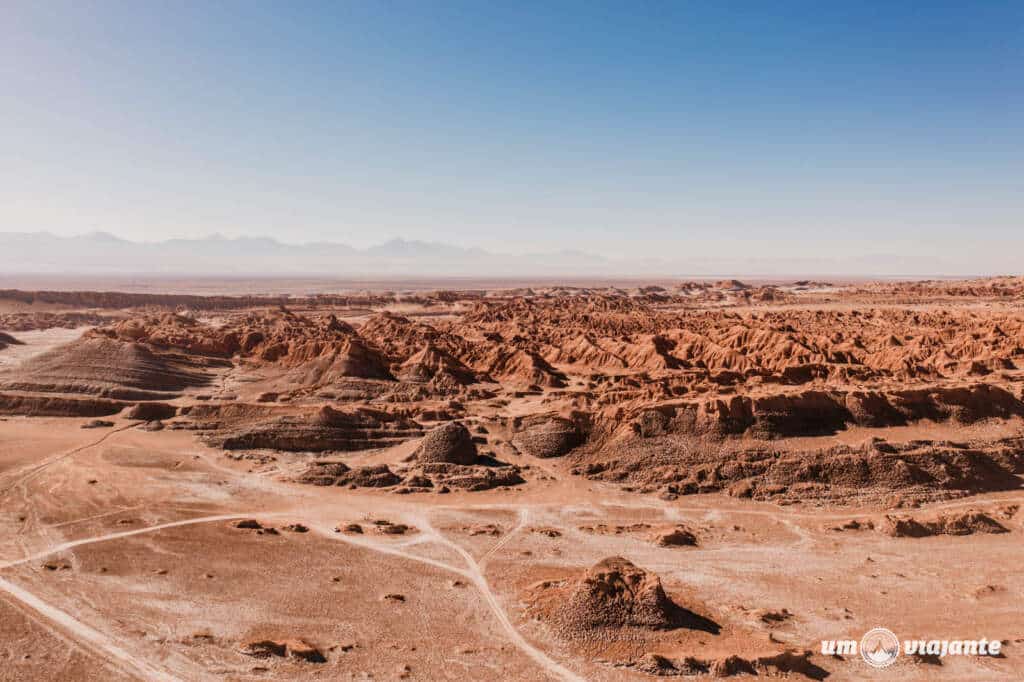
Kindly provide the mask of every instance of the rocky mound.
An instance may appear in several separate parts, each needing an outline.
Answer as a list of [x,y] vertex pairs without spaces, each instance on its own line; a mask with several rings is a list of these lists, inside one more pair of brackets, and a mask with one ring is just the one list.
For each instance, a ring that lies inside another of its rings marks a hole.
[[[980,383],[951,387],[945,386],[887,391],[833,390],[790,392],[766,395],[721,397],[697,401],[676,401],[662,405],[640,407],[629,423],[632,430],[646,437],[668,434],[711,436],[747,435],[763,439],[826,435],[854,426],[877,427],[900,426],[923,420],[940,421],[952,420],[966,424],[994,418],[1003,419],[1024,416],[1024,402],[1003,387]],[[621,422],[617,419],[610,424],[616,428]]]
[[567,383],[566,376],[550,365],[538,352],[506,347],[499,338],[492,341],[490,345],[477,350],[473,354],[473,365],[488,375],[510,384],[524,386],[536,386],[556,388],[564,387]]
[[317,647],[302,639],[263,640],[257,639],[242,643],[241,650],[243,654],[257,658],[284,657],[292,658],[312,663],[325,663],[327,659]]
[[1024,473],[1024,439],[1017,437],[978,442],[918,441],[896,444],[874,439],[859,446],[838,446],[807,451],[793,451],[756,446],[741,442],[708,448],[704,441],[670,437],[630,438],[608,442],[598,453],[575,452],[573,458],[579,462],[572,471],[595,479],[625,483],[641,491],[686,494],[726,491],[735,496],[759,499],[826,500],[841,502],[871,496],[881,502],[921,502],[952,498],[974,493],[1018,489],[1021,485],[1019,475]]
[[87,336],[95,338],[103,338],[130,343],[142,343],[156,348],[173,349],[192,355],[200,355],[227,358],[239,351],[239,343],[237,335],[200,322],[189,316],[170,313],[162,315],[146,315],[120,320],[87,332]]
[[675,528],[655,535],[654,540],[660,546],[666,547],[687,546],[697,546],[697,538],[695,534],[687,528],[683,526],[678,526]]
[[512,440],[513,445],[522,452],[533,456],[545,458],[562,456],[582,443],[582,436],[578,427],[573,421],[553,415],[535,415],[521,419],[513,420],[512,426],[514,433]]
[[670,628],[676,623],[677,608],[665,593],[658,577],[641,569],[622,557],[612,557],[603,560],[588,570],[578,582],[565,606],[561,619],[568,625],[582,629],[631,626],[655,628]]
[[711,660],[706,660],[690,656],[679,659],[673,659],[650,652],[631,664],[631,668],[650,675],[664,677],[709,675],[716,678],[729,677],[742,675],[790,678],[794,673],[815,680],[824,680],[829,676],[829,672],[812,661],[813,652],[806,650],[801,652],[788,650],[779,653],[749,658],[733,655]]
[[628,366],[627,360],[617,355],[614,350],[602,347],[597,339],[588,334],[581,334],[575,338],[567,339],[560,344],[548,346],[544,353],[544,359],[550,363],[570,365],[579,365],[593,369],[616,371],[620,371]]
[[499,487],[519,485],[525,482],[519,467],[512,465],[490,466],[468,466],[444,463],[429,463],[418,468],[419,475],[415,473],[405,481],[408,487],[416,487],[413,482],[419,483],[424,477],[432,483],[430,487],[460,489],[470,491],[481,491]]
[[124,416],[126,419],[147,421],[164,420],[174,417],[177,413],[177,408],[173,405],[155,402],[149,403],[138,403],[125,411]]
[[469,491],[480,491],[506,486],[514,486],[525,482],[518,467],[509,465],[464,465],[441,462],[429,462],[394,471],[385,464],[357,467],[353,468],[339,460],[319,460],[310,463],[305,471],[294,480],[301,483],[323,486],[393,488],[400,493],[425,492],[448,492],[453,489]]
[[143,344],[98,337],[85,337],[30,359],[13,371],[0,375],[0,390],[40,393],[61,393],[127,400],[157,400],[175,397],[187,388],[206,384],[213,378],[209,369],[217,365],[185,355],[163,352]]
[[423,383],[430,382],[439,389],[455,391],[459,387],[476,383],[477,379],[473,372],[459,360],[428,341],[421,350],[410,357],[402,363],[398,375],[402,381]]
[[359,334],[399,364],[404,364],[411,358],[429,347],[434,348],[451,356],[458,357],[465,346],[465,341],[456,335],[445,333],[431,326],[386,311],[382,311],[370,317],[359,329]]
[[320,460],[310,463],[306,471],[297,478],[297,482],[321,486],[377,487],[388,487],[396,485],[401,482],[401,478],[391,471],[387,465],[375,465],[351,468],[345,462]]
[[295,314],[284,308],[275,310],[238,316],[222,326],[206,324],[186,316],[173,314],[132,318],[92,331],[93,336],[147,344],[154,347],[174,349],[190,354],[220,357],[240,356],[261,364],[276,364],[289,370],[286,383],[304,386],[328,384],[341,377],[377,379],[392,379],[387,362],[378,351],[361,339],[352,327],[331,315],[312,317]]
[[568,639],[588,638],[595,630],[607,633],[622,628],[636,628],[660,630],[688,627],[718,632],[718,625],[677,605],[667,596],[657,575],[647,572],[622,557],[610,557],[599,562],[585,572],[583,576],[568,586],[568,594],[555,603],[552,618],[559,634]]
[[421,464],[432,463],[443,463],[461,465],[471,465],[476,463],[478,458],[477,448],[469,431],[463,424],[456,422],[449,422],[428,432],[413,455],[414,459]]
[[299,452],[354,451],[390,447],[422,435],[422,428],[411,419],[385,411],[366,408],[335,409],[329,406],[324,406],[312,413],[282,416],[272,420],[261,419],[215,430],[206,436],[207,443],[229,450],[264,448]]
[[940,515],[931,519],[920,520],[909,517],[886,516],[880,528],[881,531],[893,537],[902,537],[919,538],[940,535],[949,535],[960,536],[978,533],[989,534],[1000,534],[1010,532],[1007,528],[987,514],[980,512],[968,512],[954,515]]
[[353,336],[342,340],[330,348],[321,351],[319,355],[294,367],[285,377],[285,384],[301,386],[315,386],[331,384],[342,378],[356,378],[389,380],[393,379],[385,359],[375,350],[366,345],[362,340]]
[[286,383],[308,386],[330,384],[344,377],[393,380],[385,358],[356,334],[353,328],[332,315],[316,318],[297,315],[284,309],[265,315],[251,315],[233,324],[229,333],[239,339],[239,353],[263,362],[279,364],[290,369],[285,379]]

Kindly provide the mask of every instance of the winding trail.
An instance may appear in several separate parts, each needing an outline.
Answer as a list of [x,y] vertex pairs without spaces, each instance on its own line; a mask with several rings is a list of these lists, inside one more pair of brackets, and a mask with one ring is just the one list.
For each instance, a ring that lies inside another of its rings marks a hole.
[[144,508],[144,505],[131,505],[133,506],[122,507],[90,516],[74,519],[67,521],[41,526],[46,530],[61,528],[88,522]]
[[238,519],[254,516],[271,517],[283,515],[278,512],[250,512],[242,513],[214,515],[164,523],[131,530],[117,532],[95,537],[64,542],[19,559],[0,562],[0,570],[40,559],[53,554],[69,550],[80,546],[102,542],[159,531],[164,529],[218,521]]
[[486,599],[492,611],[503,627],[511,641],[522,651],[531,658],[547,672],[555,678],[575,682],[585,682],[583,678],[552,659],[545,653],[528,642],[511,621],[495,595],[479,566],[472,558],[467,551],[450,541],[444,540],[443,544],[448,545],[461,555],[471,567],[470,576],[476,586]]
[[4,488],[0,489],[0,496],[5,494],[29,481],[33,477],[43,470],[52,465],[88,449],[98,446],[112,436],[135,426],[141,422],[132,422],[128,424],[108,431],[103,436],[96,440],[79,446],[59,455],[50,458],[36,465],[29,467],[26,473],[12,483]]
[[[490,586],[478,562],[462,547],[437,532],[424,517],[420,521],[427,536],[405,546],[431,541],[451,549],[465,561],[465,568],[403,550],[402,548],[339,535],[319,527],[320,534],[335,540],[377,552],[429,565],[464,577],[475,585],[513,644],[534,661],[553,678],[573,682],[583,682],[583,678],[552,659],[526,640],[511,621]],[[0,590],[6,593],[65,629],[84,643],[146,680],[177,680],[178,678],[136,657],[103,634],[44,601],[27,590],[7,580],[0,578]],[[82,546],[156,532],[164,529],[257,516],[265,518],[286,515],[286,513],[247,512],[198,517],[61,543],[23,558],[0,562],[0,570],[21,565]],[[528,517],[525,510],[520,510],[520,523],[506,538],[523,526]],[[492,548],[492,552],[504,543],[499,542]]]
[[[463,558],[467,568],[460,568],[444,562],[373,542],[336,534],[319,529],[321,533],[336,540],[353,545],[419,562],[449,571],[469,579],[482,595],[494,615],[512,643],[553,678],[570,682],[586,682],[583,678],[551,658],[541,650],[529,643],[512,622],[490,586],[478,562],[463,548],[456,543],[446,538],[433,527],[425,516],[420,516],[418,520],[424,532],[435,542],[452,550]],[[525,521],[526,515],[521,512],[519,528]]]
[[[424,519],[426,526],[440,544],[451,549],[461,556],[468,566],[466,573],[483,596],[510,639],[519,649],[533,660],[554,678],[574,682],[586,682],[583,678],[551,658],[542,651],[528,642],[511,621],[489,584],[480,565],[467,550],[440,534],[430,525],[429,520]],[[506,535],[506,539],[523,526],[528,518],[527,508],[520,508],[520,520],[517,526]],[[504,543],[499,541],[487,556]]]
[[0,590],[47,618],[75,636],[77,642],[98,653],[109,662],[119,664],[115,666],[136,675],[145,680],[168,681],[177,681],[179,678],[140,659],[118,645],[105,635],[40,599],[30,592],[0,577]]
[[[138,676],[144,680],[173,681],[179,678],[142,660],[120,646],[110,637],[81,622],[69,614],[49,604],[29,591],[5,579],[0,578],[0,590],[51,621],[72,635],[89,650],[96,652],[105,660],[116,665],[125,672]],[[5,569],[41,559],[47,556],[86,545],[115,540],[159,531],[164,529],[227,520],[250,517],[256,513],[212,515],[172,522],[61,543],[20,559],[0,562],[0,569]],[[258,513],[262,517],[277,516],[273,513]]]

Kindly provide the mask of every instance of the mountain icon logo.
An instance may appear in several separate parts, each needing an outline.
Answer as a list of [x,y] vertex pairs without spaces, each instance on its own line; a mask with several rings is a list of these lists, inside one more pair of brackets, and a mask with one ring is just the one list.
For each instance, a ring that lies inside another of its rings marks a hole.
[[861,640],[859,649],[862,657],[869,665],[878,668],[887,667],[895,662],[900,652],[900,643],[896,635],[891,631],[885,628],[874,628],[866,633]]

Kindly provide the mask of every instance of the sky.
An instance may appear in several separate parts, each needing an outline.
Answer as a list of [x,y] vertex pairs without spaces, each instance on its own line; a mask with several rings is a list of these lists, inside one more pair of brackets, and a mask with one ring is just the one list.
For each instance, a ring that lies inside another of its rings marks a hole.
[[210,235],[270,236],[286,242],[333,241],[364,247],[393,238],[436,241],[509,253],[578,249],[610,257],[869,257],[911,252],[943,268],[1004,271],[1024,246],[1024,2],[1008,2],[586,2],[122,2],[5,0],[0,6],[0,232],[47,231],[64,236],[101,230],[141,242]]

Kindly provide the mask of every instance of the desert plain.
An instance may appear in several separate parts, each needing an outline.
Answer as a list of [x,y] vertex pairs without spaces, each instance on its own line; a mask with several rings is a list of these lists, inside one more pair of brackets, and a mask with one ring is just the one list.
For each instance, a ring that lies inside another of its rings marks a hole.
[[[385,286],[327,294],[226,293],[0,290],[0,679],[7,680],[651,680],[659,678],[766,677],[820,680],[1016,680],[1024,677],[1023,538],[1024,534],[1024,278],[968,280],[820,282],[497,283]],[[905,655],[877,670],[855,655],[824,655],[821,640],[854,639],[877,626],[906,638],[1000,640],[999,656]]]

